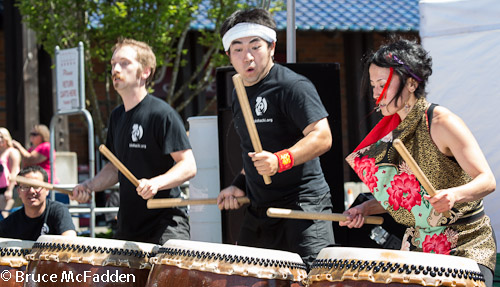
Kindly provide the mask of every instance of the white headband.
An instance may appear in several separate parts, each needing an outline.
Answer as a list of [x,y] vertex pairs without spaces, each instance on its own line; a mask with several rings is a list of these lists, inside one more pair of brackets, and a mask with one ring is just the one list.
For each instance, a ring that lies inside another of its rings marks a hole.
[[252,23],[239,23],[227,31],[224,35],[222,39],[225,52],[228,51],[232,42],[236,39],[251,36],[256,36],[260,37],[266,41],[271,42],[277,42],[276,36],[276,32],[272,29],[266,26],[258,24]]

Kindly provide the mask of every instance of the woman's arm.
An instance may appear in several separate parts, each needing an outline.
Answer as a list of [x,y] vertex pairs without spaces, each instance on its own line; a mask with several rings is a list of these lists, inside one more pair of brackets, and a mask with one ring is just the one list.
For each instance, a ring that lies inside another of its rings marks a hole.
[[30,152],[23,147],[20,143],[14,140],[12,142],[14,147],[19,150],[21,154],[23,162],[23,166],[27,166],[36,165],[48,159],[46,156],[40,153],[35,149],[34,150]]
[[438,191],[438,194],[430,200],[431,204],[435,207],[436,211],[441,212],[451,209],[455,203],[473,201],[484,197],[495,190],[496,186],[496,181],[487,161],[480,147],[472,133],[461,119],[446,108],[438,106],[434,111],[434,115],[432,121],[431,136],[436,145],[442,153],[448,156],[453,156],[464,170],[468,174],[474,179],[472,181],[464,185]]
[[13,179],[16,177],[20,170],[21,158],[21,156],[18,150],[14,149],[10,149],[10,151],[8,157],[8,163],[10,172],[9,179],[9,185],[7,191],[8,191],[12,192],[16,183]]

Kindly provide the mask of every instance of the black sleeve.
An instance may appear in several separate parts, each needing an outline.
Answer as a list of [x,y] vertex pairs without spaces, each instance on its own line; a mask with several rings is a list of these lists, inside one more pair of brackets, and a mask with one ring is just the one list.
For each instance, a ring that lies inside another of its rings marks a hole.
[[163,126],[164,130],[164,135],[163,140],[164,144],[163,151],[164,154],[169,154],[173,152],[189,149],[192,149],[185,129],[184,124],[179,114],[175,110],[171,109],[166,115],[165,122]]
[[0,222],[0,237],[8,237],[7,233],[5,232],[7,231],[5,227],[6,222],[5,219],[2,219]]
[[72,221],[72,219],[68,209],[61,204],[52,202],[52,204],[48,221],[49,222],[50,234],[59,235],[66,231],[71,230],[76,230],[76,229]]
[[[118,111],[118,108],[115,108],[112,112],[108,121],[107,129],[106,142],[105,144],[107,148],[111,151],[111,153],[115,154],[113,138],[113,134],[114,130],[113,124],[115,120],[113,119],[115,118]],[[102,157],[107,161],[108,160],[106,157]]]
[[328,114],[320,98],[314,85],[308,80],[304,79],[294,83],[289,91],[289,96],[287,101],[285,101],[285,106],[286,112],[297,127],[302,131],[310,124],[328,116]]
[[40,232],[40,228],[37,230],[33,224],[32,225],[33,221],[29,221],[27,222],[23,220],[24,209],[20,209],[10,215],[6,218],[0,221],[0,237],[9,238],[13,238],[25,240],[32,240],[38,238]]

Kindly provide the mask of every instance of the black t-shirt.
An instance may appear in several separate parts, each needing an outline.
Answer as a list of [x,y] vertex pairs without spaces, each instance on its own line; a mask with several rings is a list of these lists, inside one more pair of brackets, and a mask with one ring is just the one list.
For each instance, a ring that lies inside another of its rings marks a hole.
[[[263,80],[256,84],[246,88],[248,98],[263,150],[273,153],[291,147],[304,137],[303,131],[309,124],[329,116],[314,86],[308,79],[278,64],[274,64],[269,73]],[[330,191],[324,178],[318,157],[284,172],[272,176],[272,182],[269,186],[264,183],[262,176],[258,174],[248,153],[254,150],[235,91],[233,91],[232,108],[235,128],[240,138],[242,151],[243,165],[246,174],[247,194],[252,201],[252,205],[260,207],[275,206],[277,207],[295,203],[298,198],[305,196],[318,196]]]
[[75,227],[72,221],[71,216],[67,208],[63,204],[46,199],[47,206],[43,214],[36,218],[29,218],[25,213],[24,206],[0,222],[0,237],[12,238],[24,240],[29,240],[36,241],[40,235],[59,235],[69,230],[75,230]]
[[[182,120],[176,111],[166,102],[148,94],[137,106],[126,112],[123,105],[114,109],[110,117],[106,146],[130,171],[138,179],[155,177],[168,171],[175,164],[170,153],[191,148]],[[136,188],[123,174],[119,173],[120,193],[120,207],[118,215],[118,229],[115,236],[119,239],[146,242],[158,243],[169,222],[169,215],[173,213],[178,214],[186,214],[186,208],[148,209],[146,205],[147,201],[141,198],[136,192]],[[169,190],[163,190],[158,192],[155,198],[175,198],[180,196],[180,188],[176,187]]]

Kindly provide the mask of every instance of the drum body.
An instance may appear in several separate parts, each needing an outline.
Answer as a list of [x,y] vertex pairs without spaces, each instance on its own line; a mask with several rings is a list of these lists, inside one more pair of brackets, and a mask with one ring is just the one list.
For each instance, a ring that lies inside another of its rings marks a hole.
[[322,249],[313,263],[306,282],[307,286],[321,287],[330,286],[456,286],[485,286],[483,276],[476,262],[470,259],[454,256],[416,252],[381,249],[338,247],[330,247]]
[[149,260],[159,246],[153,244],[106,239],[79,237],[69,237],[53,235],[41,235],[33,245],[32,252],[26,257],[29,261],[26,273],[25,287],[44,286],[51,287],[55,286],[82,287],[90,286],[97,287],[111,286],[116,287],[125,286],[130,287],[134,286],[141,287],[145,285],[151,267]]
[[28,262],[25,256],[30,252],[34,241],[25,241],[16,239],[4,238],[0,238],[0,286],[5,287],[19,287],[23,286],[22,280],[16,280],[16,278],[23,278],[18,276],[25,273],[26,266]]
[[307,276],[305,266],[299,254],[281,251],[232,245],[182,240],[169,240],[160,249],[155,257],[151,259],[152,267],[146,286],[151,287],[189,287],[193,286],[200,287],[223,287],[236,286],[240,287],[249,286],[257,287],[276,286],[291,286],[296,287],[303,286],[302,282]]

